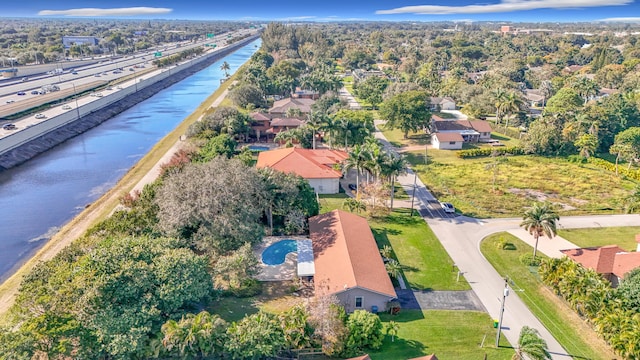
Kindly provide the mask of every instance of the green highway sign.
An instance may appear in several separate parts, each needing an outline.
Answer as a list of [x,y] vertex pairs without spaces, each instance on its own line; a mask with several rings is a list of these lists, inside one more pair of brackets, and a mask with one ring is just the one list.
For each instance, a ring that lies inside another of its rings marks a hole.
[[160,52],[155,52],[154,56],[157,57],[161,57],[162,55],[162,53]]
[[207,38],[213,38],[214,36],[214,34],[212,33],[208,33],[207,36]]

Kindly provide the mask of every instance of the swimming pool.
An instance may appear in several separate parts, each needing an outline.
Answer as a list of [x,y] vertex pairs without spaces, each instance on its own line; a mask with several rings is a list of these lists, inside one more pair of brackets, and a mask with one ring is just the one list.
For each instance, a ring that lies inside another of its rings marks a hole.
[[267,151],[271,149],[267,146],[254,145],[250,145],[248,146],[249,150],[257,152],[263,151]]
[[262,262],[267,265],[279,265],[284,263],[286,255],[291,252],[297,251],[297,240],[285,239],[276,242],[272,244],[265,249],[262,254]]

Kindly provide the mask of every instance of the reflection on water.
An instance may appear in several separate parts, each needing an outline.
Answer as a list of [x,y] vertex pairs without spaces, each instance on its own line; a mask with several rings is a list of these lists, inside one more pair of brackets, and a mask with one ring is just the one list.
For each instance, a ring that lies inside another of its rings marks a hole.
[[17,266],[31,255],[64,224],[113,186],[136,161],[152,148],[154,144],[172,130],[218,87],[224,74],[220,67],[223,61],[228,62],[233,72],[249,58],[258,49],[259,39],[216,62],[207,68],[177,83],[94,128],[17,167],[0,173],[0,280],[4,280]]

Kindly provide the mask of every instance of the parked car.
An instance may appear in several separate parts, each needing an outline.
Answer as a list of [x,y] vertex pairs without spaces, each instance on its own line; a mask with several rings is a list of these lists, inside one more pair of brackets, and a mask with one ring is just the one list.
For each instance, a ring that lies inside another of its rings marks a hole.
[[17,92],[17,95],[22,96],[27,94],[24,92]]
[[2,128],[5,130],[12,130],[16,129],[16,125],[12,123],[7,123],[9,124],[4,124]]
[[63,105],[62,108],[64,110],[70,110],[71,108],[71,106],[69,105]]
[[35,115],[35,118],[38,119],[44,119],[47,117],[43,114],[39,113]]
[[455,213],[455,207],[450,203],[444,202],[440,202],[440,204],[445,213]]

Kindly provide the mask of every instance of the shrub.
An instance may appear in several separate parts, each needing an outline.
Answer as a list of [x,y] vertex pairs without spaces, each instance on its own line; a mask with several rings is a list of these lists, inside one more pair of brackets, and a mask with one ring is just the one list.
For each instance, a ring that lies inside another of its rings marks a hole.
[[[588,163],[598,167],[607,171],[616,172],[616,168],[615,164],[599,158],[590,157],[587,161]],[[630,179],[637,180],[635,181],[640,181],[640,171],[632,169],[628,169],[624,166],[618,166],[618,174]]]
[[538,258],[534,258],[532,254],[523,254],[519,257],[519,261],[524,265],[529,266],[539,266],[541,261],[539,257]]
[[498,155],[507,155],[505,154],[514,155],[524,155],[524,150],[519,147],[506,147],[504,148],[482,148],[463,150],[457,151],[456,155],[460,158],[466,159],[467,158],[484,157],[491,156],[494,151]]
[[258,295],[262,292],[262,283],[255,279],[252,278],[242,279],[241,285],[237,288],[230,288],[227,293],[239,298],[243,298],[250,297]]

